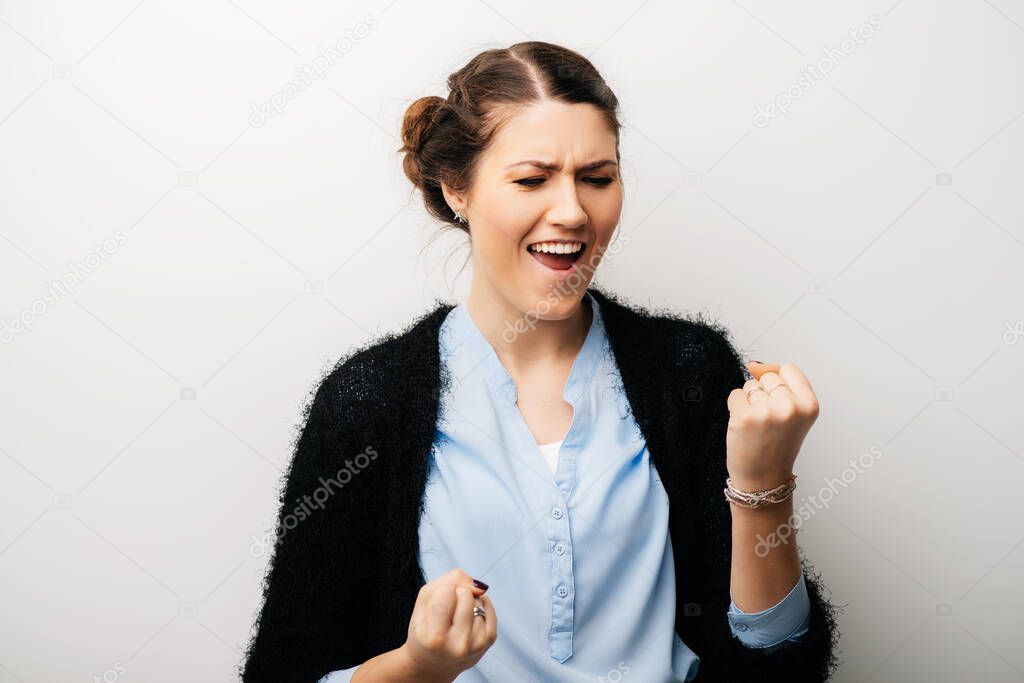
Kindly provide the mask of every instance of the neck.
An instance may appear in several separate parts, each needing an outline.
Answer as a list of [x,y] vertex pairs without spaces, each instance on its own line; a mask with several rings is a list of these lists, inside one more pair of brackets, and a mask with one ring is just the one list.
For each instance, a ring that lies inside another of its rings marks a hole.
[[585,295],[562,300],[546,313],[547,319],[538,319],[536,310],[523,310],[494,289],[473,286],[467,299],[467,309],[474,322],[495,350],[497,356],[511,373],[539,363],[575,357],[582,346],[592,321],[593,312]]

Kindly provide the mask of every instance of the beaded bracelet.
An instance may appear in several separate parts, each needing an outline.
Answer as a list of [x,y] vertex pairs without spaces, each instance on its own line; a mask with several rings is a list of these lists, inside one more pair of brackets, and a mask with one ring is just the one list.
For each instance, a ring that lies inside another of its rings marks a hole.
[[775,488],[750,492],[738,489],[733,486],[730,478],[726,478],[726,487],[723,491],[727,500],[742,507],[751,508],[757,508],[765,505],[784,502],[790,498],[795,488],[796,475],[792,475],[787,481]]

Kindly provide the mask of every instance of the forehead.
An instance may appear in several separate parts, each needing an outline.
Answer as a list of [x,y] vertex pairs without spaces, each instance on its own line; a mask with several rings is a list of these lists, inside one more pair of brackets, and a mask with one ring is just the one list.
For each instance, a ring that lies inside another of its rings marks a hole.
[[615,136],[602,114],[595,106],[588,104],[568,104],[557,102],[542,102],[518,109],[499,128],[488,150],[489,161],[498,164],[514,163],[524,159],[545,159],[560,162],[567,159],[574,163],[582,163],[602,158],[615,158]]

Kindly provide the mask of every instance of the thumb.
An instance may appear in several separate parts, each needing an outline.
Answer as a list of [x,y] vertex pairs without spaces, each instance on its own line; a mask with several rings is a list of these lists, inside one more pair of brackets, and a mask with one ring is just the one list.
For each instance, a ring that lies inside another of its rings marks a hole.
[[750,360],[747,364],[751,374],[755,380],[759,380],[761,376],[768,372],[773,372],[778,373],[780,369],[780,365],[776,364],[769,364],[754,360]]

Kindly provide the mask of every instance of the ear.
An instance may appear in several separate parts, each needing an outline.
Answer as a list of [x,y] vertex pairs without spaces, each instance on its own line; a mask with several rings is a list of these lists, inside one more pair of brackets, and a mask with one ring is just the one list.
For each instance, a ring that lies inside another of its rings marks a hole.
[[466,203],[465,200],[465,195],[462,193],[454,192],[447,184],[442,181],[441,186],[444,197],[450,209],[454,212],[457,209],[454,207],[461,207],[464,209]]

